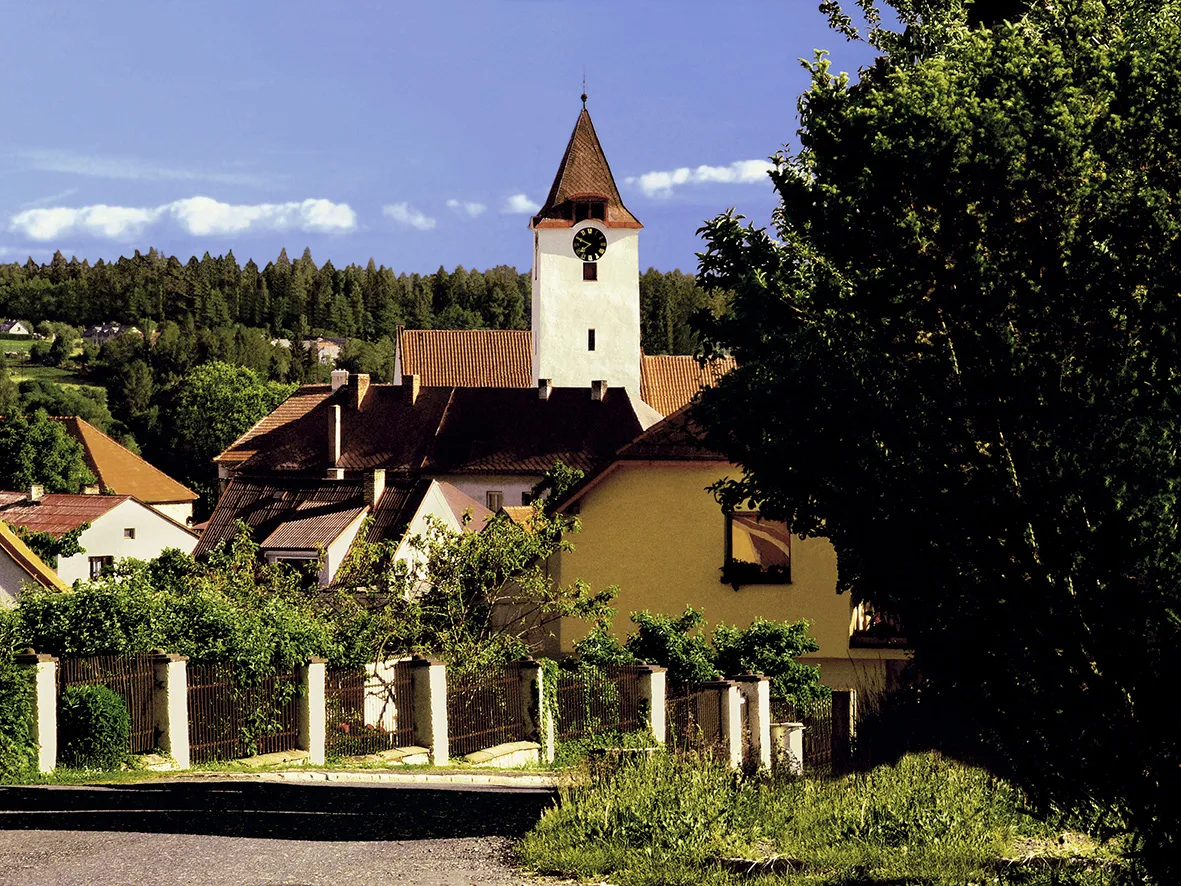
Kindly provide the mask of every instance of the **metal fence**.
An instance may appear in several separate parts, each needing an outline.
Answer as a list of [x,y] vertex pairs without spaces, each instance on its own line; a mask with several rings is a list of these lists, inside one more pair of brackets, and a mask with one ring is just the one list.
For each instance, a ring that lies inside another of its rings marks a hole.
[[825,697],[798,704],[793,698],[772,698],[771,715],[773,722],[801,722],[805,728],[803,739],[804,767],[807,771],[826,773],[831,771],[833,759],[833,722],[831,697]]
[[462,756],[501,744],[525,739],[525,707],[528,698],[523,683],[520,664],[510,664],[484,675],[464,677],[448,675],[447,696],[448,726],[451,755]]
[[560,671],[557,680],[557,711],[556,738],[561,741],[575,740],[603,732],[629,732],[643,728],[639,683],[644,667],[633,665],[608,665],[596,667],[584,666],[575,671]]
[[360,668],[329,669],[326,674],[325,698],[326,706],[326,753],[332,756],[362,756],[414,744],[412,671],[409,662],[388,662]]
[[715,689],[671,686],[666,702],[667,746],[674,751],[704,750],[719,747],[724,743],[725,694]]
[[151,752],[157,745],[154,703],[154,655],[136,655],[132,656],[97,656],[60,660],[57,672],[57,686],[58,698],[69,687],[83,685],[105,685],[122,698],[130,714],[131,727],[129,753],[139,754]]
[[297,675],[292,673],[253,678],[236,670],[231,664],[213,663],[189,665],[188,673],[189,740],[191,761],[198,763],[292,750],[298,746],[297,708],[300,686]]

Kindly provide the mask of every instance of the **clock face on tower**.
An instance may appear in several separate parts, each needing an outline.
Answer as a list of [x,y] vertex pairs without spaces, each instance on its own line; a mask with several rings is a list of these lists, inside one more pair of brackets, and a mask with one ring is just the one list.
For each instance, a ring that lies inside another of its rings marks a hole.
[[578,258],[587,262],[594,262],[599,260],[605,252],[607,244],[605,235],[595,227],[585,227],[576,233],[573,240],[573,249]]

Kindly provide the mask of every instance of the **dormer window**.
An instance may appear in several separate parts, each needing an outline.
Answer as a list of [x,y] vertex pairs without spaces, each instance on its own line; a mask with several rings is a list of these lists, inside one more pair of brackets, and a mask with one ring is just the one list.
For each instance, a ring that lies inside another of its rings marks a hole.
[[596,220],[605,221],[606,217],[606,201],[601,199],[588,199],[586,200],[577,200],[572,203],[574,221]]

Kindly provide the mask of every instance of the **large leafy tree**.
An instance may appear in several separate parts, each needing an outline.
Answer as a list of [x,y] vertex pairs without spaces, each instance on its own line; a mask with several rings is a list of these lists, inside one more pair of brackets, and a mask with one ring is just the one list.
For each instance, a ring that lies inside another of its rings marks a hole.
[[964,735],[1044,802],[1077,809],[1121,809],[1144,841],[1145,859],[1163,881],[1177,881],[1181,854],[1181,716],[1172,691],[1181,663],[1181,535],[1177,499],[1181,483],[1181,367],[1176,330],[1181,311],[1181,38],[1177,6],[1135,7],[1088,1],[1035,8],[1017,21],[975,26],[950,10],[881,45],[891,50],[854,85],[818,58],[801,104],[800,150],[778,154],[772,178],[781,200],[771,233],[726,214],[706,224],[701,283],[733,291],[730,313],[704,331],[711,345],[734,352],[740,367],[704,397],[696,415],[747,476],[718,490],[724,498],[757,500],[803,533],[829,536],[840,555],[840,588],[902,616],[928,701],[942,704]]
[[42,484],[48,492],[79,493],[85,485],[95,483],[95,478],[87,466],[81,445],[67,433],[61,424],[50,419],[44,410],[38,409],[29,416],[18,415],[7,418],[0,425],[0,488],[7,490],[26,490],[33,484]]

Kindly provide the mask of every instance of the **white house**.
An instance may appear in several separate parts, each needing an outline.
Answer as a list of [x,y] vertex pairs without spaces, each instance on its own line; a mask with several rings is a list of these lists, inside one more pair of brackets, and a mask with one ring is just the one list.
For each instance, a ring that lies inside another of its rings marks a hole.
[[0,320],[0,334],[20,336],[27,336],[31,335],[31,331],[21,320]]
[[153,559],[168,547],[191,553],[198,541],[197,534],[130,495],[107,495],[43,493],[35,486],[28,492],[0,492],[0,519],[14,527],[22,527],[31,532],[45,532],[57,538],[86,525],[79,538],[82,553],[60,558],[56,568],[57,575],[67,583],[97,576],[123,558]]

